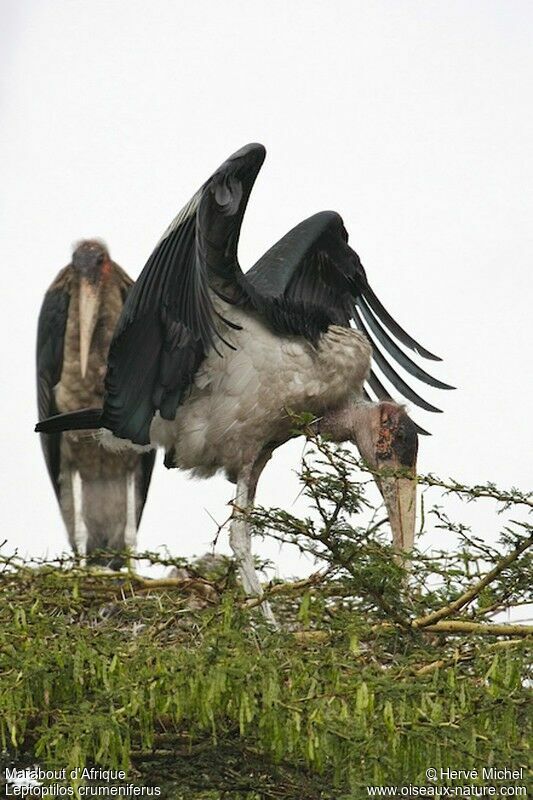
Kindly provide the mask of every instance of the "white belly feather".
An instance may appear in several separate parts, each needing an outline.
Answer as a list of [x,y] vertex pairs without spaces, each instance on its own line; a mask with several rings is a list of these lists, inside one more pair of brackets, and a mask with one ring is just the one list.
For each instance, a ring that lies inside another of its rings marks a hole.
[[212,474],[221,468],[234,475],[270,441],[282,441],[290,436],[291,422],[286,409],[298,413],[306,410],[318,415],[324,411],[341,405],[351,396],[359,396],[370,368],[371,346],[363,335],[354,329],[332,326],[321,336],[317,349],[302,337],[282,337],[271,331],[254,315],[225,304],[220,310],[224,317],[241,326],[242,330],[234,331],[224,326],[223,335],[236,349],[232,350],[220,342],[219,348],[224,357],[211,350],[197,372],[191,393],[179,408],[175,420],[170,422],[155,416],[151,428],[151,439],[154,444],[175,448],[175,463],[178,468],[191,469],[203,476]]

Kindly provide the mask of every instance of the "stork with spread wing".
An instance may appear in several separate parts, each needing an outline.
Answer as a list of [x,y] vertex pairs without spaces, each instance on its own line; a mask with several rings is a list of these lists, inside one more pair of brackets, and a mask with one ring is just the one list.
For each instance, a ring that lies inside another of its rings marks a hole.
[[[418,430],[401,406],[392,401],[372,367],[372,359],[403,396],[426,409],[436,411],[404,381],[382,353],[380,346],[402,367],[422,382],[445,389],[450,387],[427,374],[399,346],[397,342],[429,359],[440,360],[417,343],[390,315],[373,292],[357,254],[350,247],[341,217],[333,211],[320,212],[296,226],[266,253],[248,273],[242,272],[237,255],[239,233],[249,195],[266,154],[262,144],[249,144],[234,154],[213,174],[172,222],[153,252],[127,300],[110,348],[104,407],[62,416],[40,423],[38,430],[51,432],[75,428],[103,429],[102,440],[107,447],[165,447],[167,466],[190,470],[205,478],[222,469],[237,488],[230,537],[246,592],[260,596],[262,590],[254,568],[245,510],[253,504],[257,481],[273,450],[293,436],[289,412],[311,412],[319,419],[320,431],[339,441],[353,441],[371,467],[405,467],[415,472]],[[405,550],[412,546],[415,520],[415,482],[407,477],[388,477],[378,481],[390,518],[395,547]],[[377,396],[373,403],[368,390]]]

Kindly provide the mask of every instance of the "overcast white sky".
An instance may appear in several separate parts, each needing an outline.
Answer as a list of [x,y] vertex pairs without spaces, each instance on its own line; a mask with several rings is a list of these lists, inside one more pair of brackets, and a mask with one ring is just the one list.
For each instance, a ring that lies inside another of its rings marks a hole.
[[[296,222],[321,209],[339,210],[377,294],[406,328],[445,361],[432,372],[461,388],[456,393],[426,392],[446,412],[439,416],[417,411],[414,417],[435,434],[421,441],[420,469],[473,482],[485,480],[532,488],[531,319],[533,232],[532,4],[526,0],[439,2],[324,0],[141,0],[1,0],[1,66],[2,282],[1,301],[2,539],[32,555],[63,551],[67,542],[35,433],[34,351],[37,315],[46,286],[69,260],[72,242],[86,236],[104,237],[115,260],[136,278],[165,226],[215,167],[237,148],[250,141],[262,141],[269,151],[246,215],[239,252],[244,270]],[[222,522],[233,488],[221,478],[198,482],[160,466],[155,474],[139,536],[141,549],[166,544],[174,554],[204,553],[215,531],[208,512]],[[292,508],[298,489],[291,472],[298,464],[301,442],[283,447],[264,474],[258,501]],[[255,550],[272,556],[284,575],[304,569],[292,555],[258,542]],[[490,515],[474,515],[479,534],[491,527]]]

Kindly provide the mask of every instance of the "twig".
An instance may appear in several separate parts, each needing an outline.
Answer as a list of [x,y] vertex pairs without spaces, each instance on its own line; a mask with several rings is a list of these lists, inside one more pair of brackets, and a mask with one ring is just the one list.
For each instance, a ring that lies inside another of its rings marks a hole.
[[[447,659],[440,659],[424,665],[415,671],[416,676],[421,676],[432,672],[445,666],[449,666],[454,664],[472,660],[476,656],[473,651],[468,653],[462,653],[456,656],[453,656]],[[488,650],[495,650],[506,649],[516,645],[522,645],[524,641],[523,637],[518,639],[504,640],[500,640],[490,644],[486,645]]]
[[425,628],[455,613],[469,603],[489,584],[512,563],[526,550],[533,544],[533,535],[526,539],[513,551],[507,556],[480,580],[453,602],[427,615],[413,620],[411,624],[412,628]]
[[484,635],[511,636],[520,636],[522,637],[533,636],[533,625],[528,626],[484,623],[452,620],[448,620],[423,627],[425,631],[440,633],[471,633]]
[[430,474],[422,476],[420,474],[417,478],[419,483],[441,488],[451,493],[461,494],[465,494],[472,498],[486,498],[495,500],[507,506],[516,505],[525,505],[533,509],[533,498],[531,493],[525,494],[517,490],[508,492],[498,490],[495,486],[488,485],[471,487],[462,485],[452,480],[447,481],[441,480]]
[[136,585],[137,591],[150,591],[154,589],[169,588],[175,588],[180,589],[186,592],[195,592],[207,600],[214,600],[218,599],[218,593],[214,585],[210,582],[201,578],[175,578],[149,579],[136,575],[132,575],[129,580]]
[[[481,623],[458,620],[448,620],[426,625],[419,630],[424,632],[439,633],[462,634],[474,634],[496,636],[517,636],[524,637],[533,636],[533,625],[528,626],[504,624]],[[377,632],[384,629],[393,629],[399,627],[392,622],[383,622],[377,624],[372,627],[372,632]]]
[[289,583],[277,584],[272,585],[266,588],[262,596],[247,599],[243,604],[246,609],[251,609],[260,605],[267,599],[272,596],[277,595],[296,594],[309,587],[318,585],[323,582],[328,573],[328,569],[324,573],[318,572],[314,573],[305,579]]

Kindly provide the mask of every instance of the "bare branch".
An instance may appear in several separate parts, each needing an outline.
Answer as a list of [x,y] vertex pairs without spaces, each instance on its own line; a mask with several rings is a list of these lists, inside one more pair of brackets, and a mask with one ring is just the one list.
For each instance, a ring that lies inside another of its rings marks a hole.
[[480,580],[453,602],[423,617],[420,617],[412,621],[411,626],[414,628],[419,628],[426,627],[433,624],[446,617],[448,617],[457,612],[477,597],[482,590],[487,586],[524,552],[533,544],[533,535],[524,540],[520,545],[491,570]]

